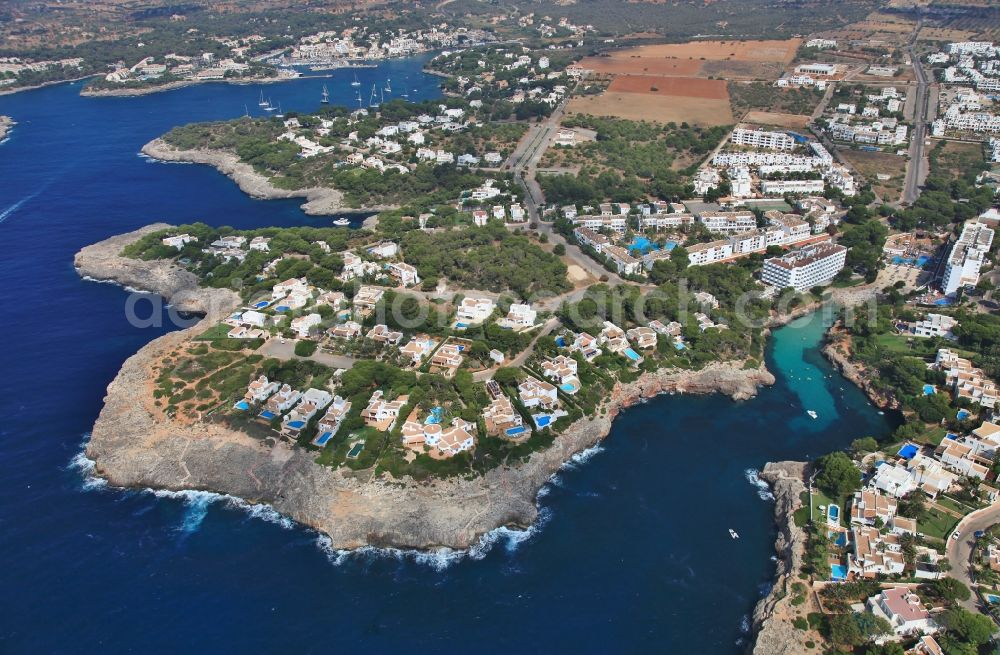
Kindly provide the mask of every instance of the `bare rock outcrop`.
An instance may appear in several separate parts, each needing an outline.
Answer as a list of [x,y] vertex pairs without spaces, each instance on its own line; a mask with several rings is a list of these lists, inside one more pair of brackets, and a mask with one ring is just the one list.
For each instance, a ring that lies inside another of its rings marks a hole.
[[775,501],[775,519],[778,529],[778,534],[775,544],[778,559],[774,584],[768,595],[756,605],[753,616],[753,626],[757,634],[753,650],[753,655],[797,655],[807,651],[803,632],[792,625],[793,614],[789,589],[802,565],[806,536],[803,530],[794,524],[794,513],[802,505],[801,495],[806,489],[804,482],[807,464],[800,462],[767,463],[759,477],[770,484]]

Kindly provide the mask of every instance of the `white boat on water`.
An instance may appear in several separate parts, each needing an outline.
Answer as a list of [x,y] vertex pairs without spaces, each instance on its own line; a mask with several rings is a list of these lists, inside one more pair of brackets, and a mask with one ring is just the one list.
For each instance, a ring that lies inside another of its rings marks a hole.
[[735,530],[730,528],[729,531],[731,538],[735,540],[735,539],[739,539],[739,535]]
[[810,417],[814,419],[818,418],[818,414],[815,411],[811,410],[807,410],[807,412],[806,412]]
[[354,75],[354,79],[351,83],[352,88],[353,87],[359,87],[361,84],[357,77],[357,76],[356,72]]
[[269,100],[268,98],[267,103],[264,107],[264,110],[268,112],[272,112],[278,110],[276,109],[278,108],[271,104],[270,99]]
[[261,89],[260,98],[258,105],[261,107],[267,107],[270,105],[269,101],[265,100],[264,97],[263,92]]
[[349,219],[345,218],[340,218],[333,221],[333,225],[338,226],[348,226],[351,224],[350,223]]

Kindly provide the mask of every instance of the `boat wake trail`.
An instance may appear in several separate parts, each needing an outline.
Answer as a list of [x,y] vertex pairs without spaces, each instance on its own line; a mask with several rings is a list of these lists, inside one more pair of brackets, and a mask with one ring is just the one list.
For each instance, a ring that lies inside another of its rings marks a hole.
[[773,501],[774,497],[770,490],[769,484],[759,478],[759,470],[752,468],[744,470],[746,480],[757,489],[758,497],[766,501]]
[[38,196],[42,192],[39,191],[27,196],[16,202],[0,213],[0,223],[2,223],[22,207],[28,202]]

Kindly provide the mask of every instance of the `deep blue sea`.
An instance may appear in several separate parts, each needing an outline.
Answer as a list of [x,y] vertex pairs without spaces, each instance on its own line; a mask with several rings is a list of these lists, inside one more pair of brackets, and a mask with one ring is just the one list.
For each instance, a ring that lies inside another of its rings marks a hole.
[[[20,123],[0,150],[0,332],[4,345],[0,384],[0,653],[344,652],[354,646],[370,653],[740,653],[745,646],[747,617],[774,573],[772,505],[751,474],[769,460],[812,457],[891,428],[856,389],[834,375],[815,349],[823,327],[813,319],[776,331],[767,360],[780,380],[753,400],[737,404],[723,397],[664,396],[625,412],[602,446],[560,472],[539,498],[543,519],[528,533],[501,532],[470,556],[416,556],[374,552],[348,555],[327,552],[320,537],[258,507],[252,511],[206,494],[169,497],[107,488],[88,480],[78,461],[107,385],[125,358],[169,328],[131,328],[123,315],[126,293],[118,287],[80,280],[72,267],[73,254],[84,245],[156,221],[199,221],[243,227],[329,223],[302,215],[297,201],[254,201],[210,167],[151,163],[137,155],[141,145],[176,125],[258,112],[259,87],[218,84],[135,98],[81,99],[78,85],[56,86],[0,98],[0,110]],[[337,102],[353,103],[352,71],[337,71],[331,79],[308,79],[266,87],[265,94],[287,111],[316,109],[323,82]],[[358,71],[363,90],[391,75],[394,89],[409,88],[412,99],[437,96],[436,79],[421,74],[419,58]],[[743,537],[731,541],[729,527]]]

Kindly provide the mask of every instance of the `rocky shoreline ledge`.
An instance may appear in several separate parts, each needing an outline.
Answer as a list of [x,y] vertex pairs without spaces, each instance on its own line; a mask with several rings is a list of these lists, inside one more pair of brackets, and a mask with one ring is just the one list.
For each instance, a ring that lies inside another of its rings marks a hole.
[[240,78],[230,79],[190,80],[179,80],[163,84],[132,88],[94,88],[84,87],[79,94],[85,97],[134,97],[154,94],[201,84],[218,83],[240,85],[263,84],[270,84],[295,80],[298,77],[277,76],[273,77],[244,79]]
[[752,625],[756,638],[752,651],[753,655],[796,655],[809,650],[805,643],[805,633],[793,626],[792,594],[788,591],[796,573],[801,568],[806,539],[805,532],[794,524],[794,512],[802,506],[801,493],[806,490],[804,482],[807,466],[804,462],[767,463],[759,477],[770,485],[775,501],[775,521],[778,531],[775,547],[778,558],[773,586],[767,595],[759,601],[753,612]]
[[16,123],[11,117],[0,115],[0,142],[3,142]]
[[[109,387],[85,454],[95,462],[95,472],[116,486],[179,490],[209,490],[271,505],[282,514],[328,535],[335,549],[353,549],[367,545],[423,550],[445,547],[463,549],[475,545],[483,535],[501,526],[525,528],[537,518],[536,498],[540,489],[572,456],[597,444],[610,432],[612,421],[620,410],[662,392],[724,393],[738,400],[753,397],[759,385],[773,384],[775,378],[763,368],[744,369],[741,363],[715,364],[699,371],[667,370],[644,375],[631,384],[616,386],[603,414],[577,421],[548,448],[516,466],[500,467],[473,479],[454,478],[424,483],[409,480],[369,480],[367,474],[332,470],[314,463],[312,453],[280,443],[271,448],[243,433],[212,424],[188,425],[156,419],[150,392],[153,365],[167,353],[204,328],[199,325],[155,339],[127,360]],[[161,294],[180,308],[218,318],[239,304],[232,291],[196,289],[192,274],[168,263],[135,261],[120,257],[121,248],[151,231],[165,227],[160,223],[83,248],[74,260],[81,276],[115,282]]]
[[304,213],[312,215],[364,214],[395,208],[390,206],[354,208],[345,205],[343,193],[335,189],[320,187],[291,190],[282,189],[273,185],[268,178],[258,172],[250,165],[243,162],[234,154],[210,150],[181,150],[171,146],[161,139],[157,138],[144,145],[141,150],[144,155],[160,161],[193,163],[210,165],[236,182],[241,190],[254,198],[269,199],[305,198],[306,202],[302,206]]

